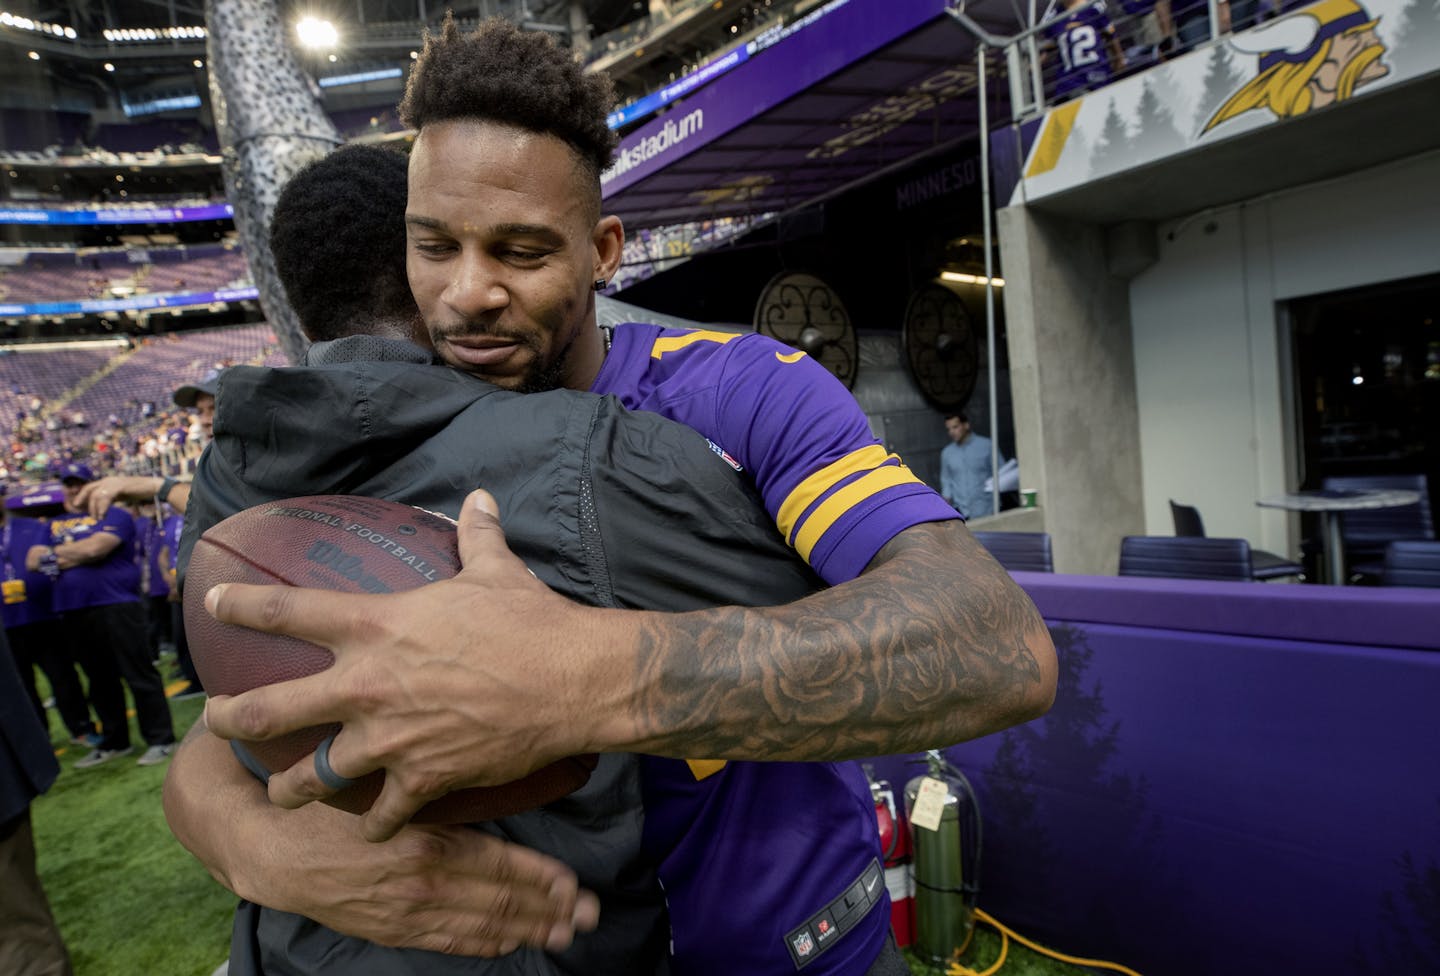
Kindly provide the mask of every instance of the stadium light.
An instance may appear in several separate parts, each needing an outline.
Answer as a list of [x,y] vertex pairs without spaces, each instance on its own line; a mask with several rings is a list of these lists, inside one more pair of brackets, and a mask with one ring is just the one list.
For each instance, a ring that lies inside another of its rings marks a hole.
[[996,277],[988,279],[982,275],[976,275],[947,271],[942,271],[940,275],[941,280],[955,283],[984,285],[988,283],[998,288],[1005,286],[1004,278]]
[[332,22],[308,16],[303,18],[296,23],[296,32],[302,46],[311,49],[333,48],[339,43],[338,31]]
[[0,26],[60,37],[75,41],[77,35],[74,29],[70,27],[32,19],[6,11],[0,11]]
[[102,31],[103,38],[109,42],[144,42],[164,40],[204,40],[208,35],[206,27],[198,26],[177,26],[161,28],[130,28],[106,29]]

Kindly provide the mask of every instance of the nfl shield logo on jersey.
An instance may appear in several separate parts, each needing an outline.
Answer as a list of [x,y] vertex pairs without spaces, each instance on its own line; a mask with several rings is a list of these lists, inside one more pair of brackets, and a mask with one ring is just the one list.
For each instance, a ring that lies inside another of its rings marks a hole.
[[795,953],[798,957],[803,958],[808,957],[815,948],[815,944],[808,930],[800,933],[793,937],[792,941]]

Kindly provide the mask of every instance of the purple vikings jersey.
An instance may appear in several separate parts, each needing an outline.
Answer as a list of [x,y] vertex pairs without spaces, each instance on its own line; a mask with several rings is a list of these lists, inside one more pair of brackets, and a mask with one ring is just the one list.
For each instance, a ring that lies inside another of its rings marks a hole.
[[1101,4],[1095,3],[1068,10],[1065,20],[1057,22],[1046,28],[1045,33],[1054,40],[1060,57],[1060,67],[1056,75],[1054,94],[1057,99],[1107,84],[1112,78],[1107,42],[1114,29]]
[[[674,970],[678,976],[803,973],[807,976],[850,976],[864,973],[882,948],[891,921],[875,813],[866,779],[854,763],[733,762],[642,757],[646,849],[657,861],[671,911]],[[858,576],[890,538],[916,524],[957,518],[956,512],[878,444],[850,393],[811,358],[765,337],[627,324],[616,327],[611,350],[591,390],[616,395],[628,408],[656,412],[701,432],[716,453],[751,476],[780,532],[821,577],[832,584]]]
[[[52,585],[49,577],[39,572],[31,572],[26,569],[26,556],[32,545],[50,545],[50,532],[46,523],[36,519],[10,515],[0,533],[4,537],[0,547],[4,560],[4,578],[7,584],[3,605],[3,623],[6,628],[47,621],[56,617],[52,607]],[[20,581],[21,585],[16,587],[14,581]]]
[[59,612],[139,600],[140,571],[134,560],[135,527],[132,516],[122,508],[112,506],[100,520],[81,513],[66,513],[51,520],[50,545],[82,541],[102,531],[116,535],[122,542],[106,558],[97,562],[73,567],[62,572],[54,587],[54,607]]
[[170,514],[164,521],[159,542],[157,548],[165,550],[170,568],[174,569],[184,525],[184,516],[179,514]]
[[163,542],[163,532],[156,519],[138,515],[135,519],[137,535],[136,557],[137,565],[141,567],[142,579],[146,587],[144,595],[150,597],[169,595],[170,588],[166,577],[159,564],[158,559]]
[[615,328],[612,348],[591,390],[616,395],[627,408],[658,413],[704,434],[717,453],[750,474],[780,532],[821,577],[831,584],[857,577],[883,545],[901,531],[916,524],[957,518],[955,511],[874,439],[863,413],[847,390],[810,357],[763,336],[671,329],[631,323]]

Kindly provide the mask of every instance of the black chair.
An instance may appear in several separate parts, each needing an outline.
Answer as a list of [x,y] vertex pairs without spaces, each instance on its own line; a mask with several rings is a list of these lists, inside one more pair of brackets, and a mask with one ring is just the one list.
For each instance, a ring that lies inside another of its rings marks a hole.
[[1440,541],[1398,541],[1390,543],[1385,550],[1381,580],[1381,586],[1396,586],[1440,588]]
[[1148,536],[1129,536],[1122,540],[1119,572],[1120,576],[1232,580],[1250,581],[1255,580],[1249,543],[1243,539]]
[[[1251,556],[1254,578],[1261,581],[1294,576],[1304,580],[1304,568],[1302,564],[1267,551],[1251,549]],[[1196,507],[1178,504],[1173,499],[1169,501],[1176,537],[1204,538],[1205,534],[1203,521]]]
[[1051,538],[1047,532],[1010,532],[974,531],[973,535],[1004,568],[1010,571],[1054,572]]

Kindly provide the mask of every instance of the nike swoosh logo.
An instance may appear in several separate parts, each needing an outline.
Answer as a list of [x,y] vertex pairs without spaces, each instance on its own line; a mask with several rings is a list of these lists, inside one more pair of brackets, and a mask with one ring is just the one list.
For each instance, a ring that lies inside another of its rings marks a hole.
[[775,356],[779,362],[789,364],[796,362],[806,354],[802,351],[797,351],[790,354],[782,354],[776,351]]
[[872,892],[878,883],[879,879],[880,878],[876,877],[870,882],[866,885],[866,891],[867,895]]

